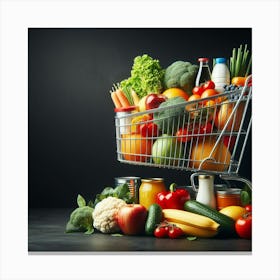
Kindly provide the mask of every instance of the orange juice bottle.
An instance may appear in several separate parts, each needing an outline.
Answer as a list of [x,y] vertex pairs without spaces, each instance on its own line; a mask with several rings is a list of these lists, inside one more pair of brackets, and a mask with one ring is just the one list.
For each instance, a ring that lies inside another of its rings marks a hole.
[[149,206],[152,204],[156,203],[156,196],[158,193],[166,190],[165,184],[163,178],[150,178],[148,179],[143,179],[141,180],[141,184],[139,190],[139,204],[143,205],[148,211]]

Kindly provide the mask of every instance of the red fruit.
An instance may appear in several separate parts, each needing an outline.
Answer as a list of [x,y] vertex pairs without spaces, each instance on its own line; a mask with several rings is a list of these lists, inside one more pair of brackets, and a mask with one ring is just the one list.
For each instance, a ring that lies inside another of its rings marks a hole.
[[203,91],[207,90],[208,89],[215,89],[215,83],[213,81],[209,80],[210,81],[205,82],[202,87],[203,87]]
[[126,204],[128,205],[122,207],[118,212],[117,217],[118,223],[121,230],[124,234],[131,235],[135,235],[140,234],[144,231],[147,214],[147,211],[145,207],[139,204]]
[[153,108],[158,108],[161,103],[166,101],[166,97],[164,96],[165,95],[152,93],[148,95],[145,101],[146,106],[146,110],[155,109]]
[[252,214],[250,213],[248,213],[244,215],[236,221],[235,226],[236,231],[239,236],[239,237],[247,239],[251,239],[252,235]]
[[197,95],[201,96],[201,94],[202,94],[204,90],[203,87],[197,86],[195,86],[192,90],[193,95]]

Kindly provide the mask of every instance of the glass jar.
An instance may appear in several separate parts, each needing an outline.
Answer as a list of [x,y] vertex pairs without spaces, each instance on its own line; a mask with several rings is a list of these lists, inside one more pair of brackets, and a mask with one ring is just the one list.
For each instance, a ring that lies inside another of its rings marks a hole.
[[241,189],[235,188],[231,188],[223,190],[218,190],[216,193],[217,210],[220,210],[225,207],[230,206],[242,206],[241,203]]
[[212,175],[199,175],[198,177],[199,183],[198,192],[196,198],[196,200],[215,209],[216,207],[216,201],[214,189],[214,176]]
[[156,199],[157,193],[164,191],[166,191],[165,183],[163,178],[151,178],[147,179],[143,179],[141,180],[141,184],[139,190],[139,204],[143,205],[148,211],[149,206],[155,203],[156,203]]

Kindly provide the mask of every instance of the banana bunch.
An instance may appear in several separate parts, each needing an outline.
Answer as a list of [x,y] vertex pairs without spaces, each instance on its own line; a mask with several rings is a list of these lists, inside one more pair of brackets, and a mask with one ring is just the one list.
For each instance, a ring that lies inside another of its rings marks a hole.
[[190,236],[205,237],[211,237],[215,236],[218,232],[219,224],[213,220],[207,217],[197,214],[182,210],[172,209],[163,209],[162,211],[165,220],[181,228],[185,234]]

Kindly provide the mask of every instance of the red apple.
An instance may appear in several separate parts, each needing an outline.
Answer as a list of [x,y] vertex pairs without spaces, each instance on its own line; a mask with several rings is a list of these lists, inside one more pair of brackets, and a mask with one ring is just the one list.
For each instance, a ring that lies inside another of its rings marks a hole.
[[118,211],[117,217],[118,223],[121,230],[124,234],[131,235],[135,235],[140,234],[144,231],[147,215],[147,211],[145,207],[139,204],[128,204],[124,206]]
[[153,108],[158,108],[161,103],[166,101],[166,97],[162,94],[150,93],[147,97],[145,101],[146,106],[146,110],[155,109]]

